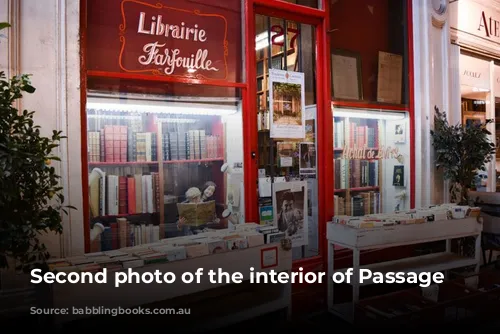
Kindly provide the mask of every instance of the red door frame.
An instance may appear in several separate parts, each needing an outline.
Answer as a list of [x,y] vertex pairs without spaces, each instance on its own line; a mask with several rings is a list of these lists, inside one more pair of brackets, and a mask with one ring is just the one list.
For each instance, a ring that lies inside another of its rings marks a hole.
[[316,71],[317,131],[317,150],[323,154],[318,155],[318,164],[317,177],[322,180],[318,184],[318,232],[319,254],[315,257],[293,261],[294,268],[302,267],[306,270],[319,270],[326,262],[327,247],[326,238],[326,223],[333,215],[333,190],[331,186],[333,182],[333,131],[331,119],[330,98],[329,44],[327,36],[328,18],[328,10],[321,10],[280,1],[252,0],[245,0],[246,29],[246,68],[248,95],[246,102],[247,113],[244,122],[244,135],[252,139],[245,149],[245,198],[250,210],[247,210],[246,221],[258,221],[257,210],[257,163],[251,152],[257,152],[257,140],[258,136],[256,118],[252,111],[256,110],[257,88],[256,76],[255,29],[255,15],[258,14],[272,17],[276,17],[314,26],[316,31]]
[[[324,0],[323,9],[316,9],[277,0],[244,0],[245,34],[245,73],[246,81],[242,83],[161,77],[161,79],[150,76],[134,75],[122,73],[87,70],[86,63],[87,41],[86,35],[87,17],[86,0],[81,0],[80,7],[81,108],[81,144],[84,233],[85,251],[90,252],[90,239],[88,188],[87,133],[86,105],[88,77],[103,78],[133,79],[147,81],[164,81],[240,88],[242,92],[243,118],[244,180],[246,221],[255,222],[259,220],[257,179],[258,171],[257,160],[252,155],[258,153],[257,119],[252,111],[256,110],[256,93],[257,89],[255,61],[255,14],[278,17],[315,26],[316,30],[317,117],[318,131],[317,141],[318,149],[322,154],[318,156],[318,179],[322,179],[318,186],[319,215],[318,224],[319,254],[315,257],[294,261],[294,267],[302,267],[306,270],[323,270],[327,263],[326,225],[333,215],[333,186],[334,182],[333,163],[333,129],[331,119],[330,72],[330,43],[327,32],[329,28],[329,1]],[[412,0],[407,0],[408,12],[409,100],[410,129],[411,207],[415,206],[415,153],[414,149],[415,135],[414,123],[413,46],[412,15]]]

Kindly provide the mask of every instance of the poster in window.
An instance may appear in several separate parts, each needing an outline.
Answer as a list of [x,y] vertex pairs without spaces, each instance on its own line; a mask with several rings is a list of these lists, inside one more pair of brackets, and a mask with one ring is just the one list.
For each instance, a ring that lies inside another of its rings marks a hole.
[[274,225],[277,226],[280,232],[285,233],[286,238],[290,238],[292,242],[292,247],[304,246],[308,244],[308,232],[307,197],[308,193],[307,188],[307,182],[303,181],[295,181],[291,182],[275,183],[273,188],[273,204],[276,213],[274,216]]
[[278,138],[301,139],[305,138],[305,100],[304,73],[279,70],[271,69],[269,73],[270,90],[269,95],[269,103],[271,111],[270,120],[271,125],[270,134],[271,138]]
[[398,144],[404,144],[406,141],[406,137],[405,124],[403,123],[399,123],[394,125],[394,142]]
[[404,187],[404,165],[396,165],[398,166],[394,166],[393,181],[393,186],[402,187]]
[[400,55],[384,52],[379,52],[378,70],[377,93],[377,102],[390,103],[398,104],[402,103],[402,88],[403,66],[403,57]]
[[293,167],[294,165],[294,159],[296,156],[296,143],[292,142],[278,142],[277,145],[278,167]]
[[299,143],[299,158],[300,156],[299,165],[299,171],[301,175],[316,175],[316,151],[314,143],[306,142],[302,142],[304,143]]
[[362,92],[361,69],[361,58],[359,53],[343,50],[334,50],[331,55],[332,77],[332,96],[336,99],[342,99],[361,100],[363,95]]

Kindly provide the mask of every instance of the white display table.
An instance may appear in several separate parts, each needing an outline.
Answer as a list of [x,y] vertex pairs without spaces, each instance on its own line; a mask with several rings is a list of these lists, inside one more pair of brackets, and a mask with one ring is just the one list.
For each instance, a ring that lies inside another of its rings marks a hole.
[[[172,299],[218,288],[228,284],[211,284],[207,272],[212,269],[216,271],[220,269],[227,273],[241,272],[244,280],[248,280],[251,266],[256,271],[264,271],[291,272],[292,264],[292,256],[291,251],[286,251],[282,249],[280,244],[267,244],[262,246],[216,254],[184,260],[146,266],[134,269],[139,275],[145,272],[152,272],[156,270],[175,273],[178,279],[174,284],[124,284],[116,289],[114,279],[114,272],[108,273],[108,279],[106,284],[53,284],[53,308],[77,308],[94,307],[113,308],[120,307],[125,308],[139,306]],[[271,312],[286,309],[290,312],[291,296],[291,284],[276,284],[275,288],[280,289],[279,297],[269,300],[261,305],[216,319],[210,319],[210,323],[197,324],[205,329],[228,325],[232,324]],[[180,279],[183,272],[195,272],[199,268],[203,268],[205,273],[202,277],[200,284],[185,284]],[[276,265],[267,269],[262,269],[263,255],[267,256],[266,260],[269,265],[269,249],[277,249]],[[71,314],[72,315],[55,316],[55,323],[60,323],[92,316]],[[220,299],[215,299],[214,304],[224,303]],[[186,326],[194,324],[188,322]],[[240,301],[245,304],[245,299]]]
[[[481,234],[483,227],[477,218],[471,218],[437,221],[420,224],[401,225],[373,228],[355,228],[341,224],[329,223],[327,227],[328,251],[328,276],[331,278],[335,271],[334,264],[334,254],[336,245],[353,250],[353,269],[356,274],[361,269],[367,269],[380,272],[445,272],[452,269],[470,266],[475,266],[475,271],[479,271],[481,248]],[[378,249],[431,242],[446,240],[446,252],[431,254],[391,261],[360,266],[360,250]],[[328,303],[329,311],[338,315],[349,321],[353,321],[355,304],[359,301],[359,292],[360,284],[355,274],[351,280],[352,290],[352,302],[340,304],[334,304],[334,284],[332,279],[328,279]],[[474,258],[464,257],[451,252],[451,240],[469,236],[476,237]],[[368,281],[363,283],[364,285],[373,283]]]

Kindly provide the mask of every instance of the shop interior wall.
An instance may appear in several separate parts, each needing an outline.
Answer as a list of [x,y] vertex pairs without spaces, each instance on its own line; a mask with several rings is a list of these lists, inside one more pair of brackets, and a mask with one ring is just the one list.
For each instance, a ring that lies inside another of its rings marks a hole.
[[84,252],[83,230],[81,160],[80,148],[80,91],[79,24],[79,2],[70,0],[50,0],[42,1],[32,0],[18,1],[0,0],[0,22],[10,22],[12,27],[1,32],[6,36],[0,40],[0,69],[7,69],[7,75],[32,74],[31,81],[37,92],[31,95],[27,93],[18,107],[35,111],[35,122],[41,126],[41,130],[44,135],[50,135],[53,130],[60,130],[68,137],[62,144],[56,153],[62,161],[53,165],[61,177],[66,203],[76,207],[68,216],[63,217],[64,235],[58,236],[53,234],[43,235],[42,239],[52,256],[57,256]]
[[332,0],[330,10],[330,23],[331,27],[330,38],[331,47],[335,49],[354,50],[360,54],[362,67],[363,95],[365,101],[377,101],[377,79],[373,74],[378,72],[378,51],[399,53],[404,47],[400,44],[404,31],[399,28],[401,19],[394,14],[401,12],[402,1],[392,2],[388,0],[372,0],[338,1]]

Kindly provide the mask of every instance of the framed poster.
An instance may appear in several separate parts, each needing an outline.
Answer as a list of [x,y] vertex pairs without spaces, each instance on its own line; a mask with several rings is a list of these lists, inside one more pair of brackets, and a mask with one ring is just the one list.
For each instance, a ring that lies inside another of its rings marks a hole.
[[332,84],[332,97],[338,99],[363,100],[362,85],[361,58],[359,53],[345,50],[340,50],[336,49],[332,51],[331,58],[332,78],[331,76]]
[[394,142],[397,144],[402,144],[406,143],[406,132],[405,127],[406,129],[405,123],[399,123],[394,125]]
[[292,243],[292,247],[303,246],[308,244],[308,235],[307,196],[308,194],[306,181],[295,181],[291,182],[274,183],[273,188],[273,204],[276,214],[274,214],[274,225],[277,226],[280,232],[284,232],[286,237],[291,239]]
[[270,118],[270,138],[278,138],[303,139],[305,136],[305,98],[304,73],[271,69],[269,72],[269,85],[270,89],[269,94]]
[[400,55],[379,51],[377,86],[377,102],[398,104],[402,103],[402,90],[403,68],[403,57]]
[[480,126],[480,125],[485,123],[486,119],[485,112],[481,112],[463,111],[462,116],[462,123],[465,127],[476,126]]

